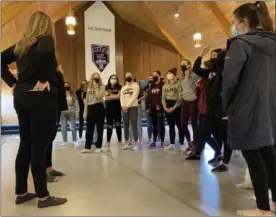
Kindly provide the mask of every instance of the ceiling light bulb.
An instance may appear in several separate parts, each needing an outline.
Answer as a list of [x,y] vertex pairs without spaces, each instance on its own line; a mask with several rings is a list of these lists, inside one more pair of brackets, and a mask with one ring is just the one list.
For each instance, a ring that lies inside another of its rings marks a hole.
[[194,40],[201,40],[202,38],[202,37],[201,33],[198,32],[194,34],[193,37]]
[[76,18],[73,16],[67,16],[66,19],[66,25],[71,25],[76,26]]
[[177,11],[174,15],[177,19],[180,15]]

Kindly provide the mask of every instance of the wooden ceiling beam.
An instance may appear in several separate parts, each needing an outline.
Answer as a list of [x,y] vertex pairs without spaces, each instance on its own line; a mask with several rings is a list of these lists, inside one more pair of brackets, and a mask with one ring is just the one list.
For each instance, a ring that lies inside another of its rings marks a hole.
[[229,38],[233,37],[231,30],[231,24],[227,18],[225,16],[221,10],[218,6],[216,2],[210,1],[202,1],[202,3],[206,8],[212,12],[213,16],[217,19],[218,23],[223,31]]
[[174,39],[165,26],[155,15],[151,10],[147,4],[146,2],[137,2],[143,11],[151,20],[157,27],[168,40],[172,45],[178,52],[181,56],[185,58],[190,59],[188,54],[184,51],[179,43]]
[[78,10],[82,5],[86,3],[87,2],[81,1],[77,1],[79,2],[69,2],[64,5],[51,16],[53,20],[53,22],[55,22],[65,17],[66,17],[67,13],[68,13],[71,7],[73,11],[76,10]]
[[2,19],[1,26],[3,26],[15,17],[20,13],[23,11],[33,3],[30,1],[18,2],[20,1],[15,1],[13,2],[12,2],[3,8],[1,12]]

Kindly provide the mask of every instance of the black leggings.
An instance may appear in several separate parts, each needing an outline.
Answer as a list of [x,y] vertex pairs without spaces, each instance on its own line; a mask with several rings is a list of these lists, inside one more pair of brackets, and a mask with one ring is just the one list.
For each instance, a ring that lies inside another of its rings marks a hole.
[[[178,107],[171,113],[164,113],[166,114],[166,118],[168,122],[169,128],[170,142],[171,144],[175,144],[175,134],[176,134],[175,130],[175,126],[177,126],[179,134],[179,142],[182,146],[184,143],[184,135],[183,130],[181,126],[181,119],[180,121],[181,115],[181,109],[182,108]],[[171,100],[166,100],[167,108],[171,108],[174,107],[174,106],[177,101]]]
[[115,125],[118,141],[121,142],[122,140],[122,136],[121,121],[122,117],[121,111],[121,107],[116,108],[112,107],[112,108],[107,107],[106,110],[107,129],[107,142],[110,142],[111,140],[112,135],[113,131],[113,126],[115,121]]
[[20,137],[20,143],[15,163],[16,179],[16,195],[25,194],[28,190],[27,180],[30,166],[30,164],[33,177],[35,191],[38,198],[47,197],[49,194],[47,189],[46,176],[46,151],[52,139],[53,134],[55,130],[57,117],[57,96],[52,93],[36,91],[21,92],[20,90],[15,90],[14,97],[14,105],[18,116]]
[[95,144],[96,146],[96,148],[100,149],[102,146],[103,135],[104,127],[105,111],[103,103],[95,103],[97,104],[90,105],[88,106],[87,120],[86,140],[85,147],[87,149],[91,149],[95,127],[96,125],[97,129],[97,140]]
[[157,141],[158,131],[160,135],[161,143],[165,142],[164,141],[165,133],[165,128],[164,123],[165,125],[164,118],[164,114],[163,109],[159,110],[156,110],[156,108],[153,108],[151,111],[152,122],[153,128],[153,142],[155,142]]
[[53,143],[56,137],[59,125],[61,112],[62,111],[58,110],[57,119],[56,127],[54,133],[53,131],[52,139],[49,145],[48,146],[46,154],[46,164],[47,168],[53,167],[52,166],[52,153]]
[[83,134],[84,120],[83,116],[84,114],[84,108],[82,107],[80,107],[79,116],[79,138],[81,139]]
[[276,200],[276,156],[275,149],[271,146],[268,146],[254,150],[250,150],[242,151],[242,153],[247,163],[251,180],[256,198],[257,204],[257,208],[261,210],[268,211],[270,210],[269,199],[268,189],[270,188],[272,192],[272,200],[275,204]]
[[218,137],[219,133],[221,129],[222,122],[220,119],[216,118],[211,114],[207,114],[201,115],[200,114],[199,123],[199,136],[197,137],[196,146],[196,150],[195,154],[199,156],[200,156],[205,146],[206,141],[214,151],[215,152],[215,156],[219,156],[221,153],[221,148],[217,142],[215,138]]

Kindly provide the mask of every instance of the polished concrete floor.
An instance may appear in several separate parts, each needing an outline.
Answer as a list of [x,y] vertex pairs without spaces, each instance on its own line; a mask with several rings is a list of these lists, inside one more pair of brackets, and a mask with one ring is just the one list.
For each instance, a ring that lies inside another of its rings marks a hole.
[[[235,185],[243,180],[245,165],[242,158],[233,158],[228,172],[220,174],[214,174],[210,173],[211,167],[205,162],[214,155],[210,149],[205,149],[205,158],[200,162],[188,162],[184,160],[184,155],[177,152],[160,150],[162,149],[149,150],[145,147],[138,152],[130,151],[122,151],[120,146],[116,144],[112,145],[112,149],[110,153],[78,155],[78,151],[81,147],[70,145],[63,147],[56,147],[53,153],[54,163],[56,168],[68,174],[56,183],[49,184],[49,190],[53,196],[66,196],[70,202],[62,206],[40,210],[36,208],[36,200],[18,206],[14,205],[14,182],[15,178],[14,171],[14,163],[19,141],[19,137],[2,137],[1,156],[2,161],[1,168],[1,200],[2,216],[12,215],[31,216],[61,215],[98,216],[124,216],[128,215],[137,216],[181,216],[185,215],[198,216],[203,215],[224,216],[235,215],[238,208],[252,208],[256,205],[251,199],[252,191],[236,189]],[[33,191],[32,179],[30,175],[29,190]],[[56,140],[60,140],[59,134]],[[115,134],[113,137],[115,142]]]

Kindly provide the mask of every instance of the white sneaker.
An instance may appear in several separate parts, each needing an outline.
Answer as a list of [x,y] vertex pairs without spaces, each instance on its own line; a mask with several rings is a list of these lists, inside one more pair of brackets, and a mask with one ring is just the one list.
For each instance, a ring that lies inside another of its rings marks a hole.
[[92,150],[88,149],[84,149],[80,151],[79,154],[90,153],[92,153]]
[[170,144],[170,145],[164,148],[164,150],[171,150],[175,149],[175,145],[174,144]]
[[122,150],[126,150],[129,149],[130,146],[127,144],[125,144],[122,149]]
[[185,146],[184,145],[180,145],[180,152],[185,152]]
[[81,145],[82,144],[84,143],[84,140],[82,139],[78,139],[77,144]]
[[102,150],[97,148],[97,149],[94,150],[93,153],[101,153],[102,151]]

